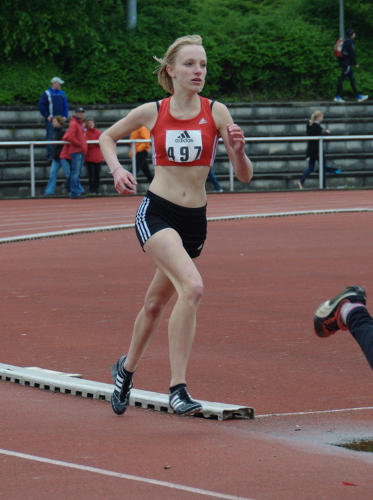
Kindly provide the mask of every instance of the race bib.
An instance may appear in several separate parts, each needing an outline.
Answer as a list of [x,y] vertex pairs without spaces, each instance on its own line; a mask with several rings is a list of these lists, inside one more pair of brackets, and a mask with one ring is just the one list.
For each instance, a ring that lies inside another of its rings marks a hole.
[[192,162],[200,158],[202,151],[202,138],[200,130],[166,130],[166,148],[168,159],[174,162]]

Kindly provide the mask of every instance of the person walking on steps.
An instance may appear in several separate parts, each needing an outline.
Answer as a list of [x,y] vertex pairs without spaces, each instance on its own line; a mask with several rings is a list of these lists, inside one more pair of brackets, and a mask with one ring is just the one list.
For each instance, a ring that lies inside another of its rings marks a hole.
[[174,412],[180,415],[191,415],[201,411],[201,404],[191,398],[186,386],[186,373],[196,329],[196,315],[203,293],[203,282],[195,262],[202,250],[206,236],[206,199],[205,182],[214,160],[219,136],[223,139],[226,150],[237,177],[243,182],[249,182],[253,173],[252,165],[244,151],[244,136],[240,127],[234,123],[226,106],[199,95],[203,88],[206,76],[207,59],[200,35],[189,35],[176,39],[168,49],[163,59],[159,59],[158,82],[171,95],[159,101],[146,103],[130,111],[127,115],[104,132],[99,139],[104,157],[113,176],[116,190],[121,194],[132,194],[136,192],[136,182],[132,174],[120,165],[115,150],[116,141],[128,135],[141,125],[145,125],[151,133],[155,174],[148,191],[138,209],[135,223],[136,233],[143,250],[156,264],[155,274],[146,293],[144,303],[135,321],[128,353],[120,357],[116,364],[112,366],[112,373],[115,384],[111,399],[112,410],[117,414],[124,414],[129,403],[130,392],[133,385],[133,375],[150,340],[159,325],[163,311],[171,296],[176,292],[176,299],[168,323],[169,353],[171,373],[169,388],[169,405]]
[[[300,179],[297,184],[300,190],[303,190],[305,182],[309,175],[314,171],[316,162],[319,161],[319,140],[309,140],[307,144],[306,157],[308,161],[308,166],[304,171]],[[330,133],[329,129],[324,130],[321,124],[324,118],[322,111],[317,110],[312,113],[310,120],[307,123],[306,132],[308,136],[319,136]],[[325,174],[328,173],[340,174],[341,170],[330,166],[327,162],[324,154],[323,159],[323,177],[322,184],[325,189]]]
[[334,98],[334,102],[341,103],[346,102],[342,99],[341,94],[343,83],[346,78],[349,78],[352,89],[358,102],[362,102],[368,99],[369,95],[362,95],[357,89],[354,76],[352,70],[352,66],[359,67],[356,60],[354,42],[356,35],[355,31],[351,28],[346,29],[347,38],[343,41],[342,52],[342,56],[339,60],[339,64],[341,68],[341,74],[337,84],[337,90],[336,94]]
[[315,333],[320,337],[328,337],[340,330],[349,330],[359,345],[373,371],[373,320],[366,307],[366,292],[364,288],[360,286],[353,285],[347,287],[340,293],[333,298],[322,303],[317,309],[314,316],[314,325]]

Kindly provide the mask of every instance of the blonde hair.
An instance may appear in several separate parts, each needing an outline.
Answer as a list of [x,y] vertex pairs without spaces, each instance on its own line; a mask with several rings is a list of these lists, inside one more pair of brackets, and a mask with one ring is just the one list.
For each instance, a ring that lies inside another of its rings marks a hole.
[[313,125],[314,122],[318,120],[318,118],[323,117],[323,112],[319,110],[317,110],[312,113],[310,121],[310,125]]
[[177,55],[181,48],[188,45],[198,45],[202,46],[202,37],[199,35],[188,35],[176,39],[169,47],[166,52],[164,58],[160,58],[153,56],[155,60],[159,63],[159,66],[155,69],[154,73],[158,75],[158,81],[164,90],[170,94],[173,94],[174,91],[172,79],[168,73],[167,66],[174,66],[175,64]]

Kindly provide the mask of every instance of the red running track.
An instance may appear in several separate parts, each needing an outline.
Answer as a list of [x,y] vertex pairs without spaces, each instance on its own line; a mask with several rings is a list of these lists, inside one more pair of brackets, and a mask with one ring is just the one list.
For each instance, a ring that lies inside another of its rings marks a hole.
[[[326,214],[210,222],[207,244],[198,264],[205,281],[206,293],[199,312],[198,331],[189,370],[189,386],[195,398],[255,406],[257,420],[220,422],[167,415],[131,407],[123,418],[112,414],[109,403],[50,393],[1,381],[0,497],[16,499],[104,499],[193,498],[315,499],[370,499],[373,491],[373,455],[333,446],[344,440],[373,436],[372,373],[357,345],[346,331],[328,339],[318,339],[312,332],[312,314],[317,305],[347,284],[358,283],[367,286],[368,302],[373,285],[371,257],[373,253],[372,212],[346,212]],[[1,314],[2,362],[22,366],[39,366],[60,371],[83,373],[84,378],[110,382],[108,367],[128,345],[131,326],[154,267],[140,250],[133,229],[18,242],[0,245],[1,265]],[[75,228],[132,223],[139,197],[73,201],[60,199],[0,201],[2,237]],[[372,209],[372,191],[209,195],[209,217],[217,216],[312,210]],[[137,388],[167,392],[169,374],[167,350],[167,313],[135,376]]]
[[[141,198],[137,196],[119,197],[107,198],[89,198],[81,200],[72,200],[68,198],[13,200],[0,200],[0,240],[5,237],[18,236],[26,234],[40,233],[101,226],[132,224]],[[373,210],[373,191],[318,191],[263,193],[232,193],[212,194],[208,195],[208,217],[220,217],[238,215],[279,213],[298,211],[360,209],[368,209]]]

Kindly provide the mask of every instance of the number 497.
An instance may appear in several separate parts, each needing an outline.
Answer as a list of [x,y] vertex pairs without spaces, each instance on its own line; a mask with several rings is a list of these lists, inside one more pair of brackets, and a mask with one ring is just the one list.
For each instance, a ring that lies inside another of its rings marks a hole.
[[[179,159],[177,160],[175,157],[175,148],[172,146],[168,148],[167,153],[169,159],[173,161],[177,161],[185,162],[194,161],[198,159],[200,155],[202,150],[201,146],[194,146],[194,151],[192,150],[187,146],[181,146],[179,150]],[[194,158],[190,157],[190,153],[191,154],[195,157]]]

